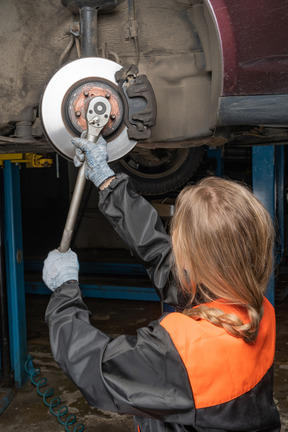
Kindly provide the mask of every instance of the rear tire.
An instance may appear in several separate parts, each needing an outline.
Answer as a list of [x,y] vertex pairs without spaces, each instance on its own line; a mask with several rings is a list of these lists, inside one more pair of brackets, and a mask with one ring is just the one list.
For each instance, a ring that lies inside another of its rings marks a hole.
[[132,180],[137,192],[143,195],[150,196],[164,195],[177,189],[186,183],[193,175],[197,169],[205,152],[202,147],[197,147],[185,149],[181,148],[173,149],[155,149],[155,150],[139,148],[136,147],[126,156],[117,162],[111,165],[115,172],[124,172],[128,174]]

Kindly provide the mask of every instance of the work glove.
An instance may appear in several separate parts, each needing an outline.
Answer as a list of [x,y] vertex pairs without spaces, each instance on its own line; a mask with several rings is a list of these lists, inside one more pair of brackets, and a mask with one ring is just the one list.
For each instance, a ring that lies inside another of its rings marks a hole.
[[80,138],[73,138],[72,143],[75,147],[76,150],[74,160],[74,165],[79,168],[85,162],[85,177],[90,180],[98,187],[106,180],[114,176],[115,174],[113,170],[109,166],[107,162],[108,158],[107,149],[107,143],[104,138],[100,135],[97,141],[97,143],[93,143],[82,137]]
[[43,272],[42,276],[43,280],[49,289],[53,291],[60,286],[65,282],[72,280],[78,281],[79,265],[78,259],[76,254],[70,248],[67,252],[61,253],[57,248],[49,253],[44,263]]

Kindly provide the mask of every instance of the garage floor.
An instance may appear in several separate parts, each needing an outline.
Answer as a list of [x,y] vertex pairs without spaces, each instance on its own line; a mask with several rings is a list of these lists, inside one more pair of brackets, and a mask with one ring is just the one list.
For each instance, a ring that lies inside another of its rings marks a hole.
[[[49,300],[47,296],[28,295],[26,304],[28,340],[29,353],[33,358],[34,367],[41,367],[41,376],[48,378],[45,388],[53,387],[55,391],[54,396],[60,396],[62,405],[68,405],[68,414],[75,414],[77,418],[76,423],[68,428],[71,432],[80,430],[75,426],[79,423],[83,423],[87,432],[95,431],[100,432],[133,432],[133,421],[130,416],[110,413],[90,408],[74,385],[68,380],[57,366],[52,357],[48,339],[48,333],[44,318],[45,309]],[[120,300],[108,300],[86,299],[86,302],[92,313],[92,320],[93,324],[108,334],[114,336],[124,333],[133,334],[137,328],[142,326],[161,315],[161,307],[159,302],[143,302]],[[12,402],[0,417],[0,428],[2,432],[33,431],[58,432],[66,430],[49,411],[38,394],[34,385],[29,380],[21,390],[16,392]],[[288,288],[288,272],[280,276],[276,293],[277,333],[277,344],[275,364],[275,397],[280,411],[282,424],[282,431],[288,431],[288,296],[286,292]]]

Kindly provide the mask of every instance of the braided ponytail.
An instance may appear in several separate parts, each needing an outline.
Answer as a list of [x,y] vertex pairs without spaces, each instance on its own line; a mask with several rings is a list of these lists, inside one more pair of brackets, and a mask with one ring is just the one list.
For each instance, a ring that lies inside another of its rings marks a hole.
[[201,305],[196,308],[191,308],[184,310],[184,313],[194,319],[204,319],[210,322],[215,326],[224,328],[227,332],[233,336],[238,338],[242,338],[245,342],[249,343],[253,342],[256,338],[258,333],[259,325],[261,319],[263,314],[263,306],[261,309],[260,313],[251,308],[247,308],[249,316],[249,322],[245,323],[238,316],[234,314],[229,314],[225,313],[220,309],[208,307],[207,305]]

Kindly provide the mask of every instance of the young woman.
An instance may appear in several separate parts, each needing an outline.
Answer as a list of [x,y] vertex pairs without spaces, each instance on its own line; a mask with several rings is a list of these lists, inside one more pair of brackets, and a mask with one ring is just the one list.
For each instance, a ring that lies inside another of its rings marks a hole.
[[[89,323],[89,313],[82,299],[78,283],[78,261],[75,252],[61,253],[57,250],[51,251],[44,263],[43,280],[53,292],[45,317],[49,326],[52,352],[59,365],[78,387],[90,405],[106,410],[134,415],[136,432],[189,431],[280,431],[279,416],[273,400],[273,364],[275,345],[275,319],[273,307],[264,296],[269,276],[272,270],[274,231],[269,214],[248,189],[234,182],[216,178],[206,178],[197,185],[184,189],[178,197],[171,229],[171,239],[166,233],[154,208],[136,193],[128,177],[123,174],[115,175],[107,164],[106,142],[102,139],[96,146],[82,138],[73,140],[76,147],[76,166],[84,162],[86,175],[100,190],[99,208],[114,228],[146,266],[149,275],[161,299],[176,308],[177,312],[164,315],[147,327],[139,329],[135,337],[124,335],[112,340]],[[171,269],[175,277],[171,281]]]

